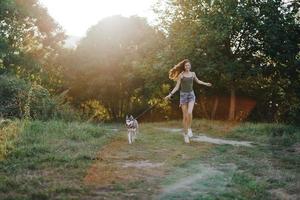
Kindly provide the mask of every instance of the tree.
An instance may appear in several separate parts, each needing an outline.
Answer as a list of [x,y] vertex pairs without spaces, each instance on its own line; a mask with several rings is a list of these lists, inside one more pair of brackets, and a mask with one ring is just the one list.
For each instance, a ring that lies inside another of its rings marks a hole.
[[69,82],[67,87],[71,88],[70,93],[75,101],[74,103],[78,105],[85,101],[92,100],[98,100],[107,110],[111,119],[115,120],[124,117],[125,113],[137,111],[140,106],[145,102],[144,97],[144,87],[145,83],[148,78],[146,70],[153,68],[157,51],[161,45],[158,41],[162,40],[163,35],[148,24],[145,19],[133,16],[128,18],[119,16],[115,16],[102,19],[99,23],[88,30],[87,36],[80,41],[78,46],[72,57],[73,63],[67,69],[65,74]]
[[38,81],[46,86],[58,75],[51,72],[57,71],[57,66],[53,65],[53,60],[61,46],[65,37],[60,28],[48,14],[46,9],[39,4],[37,0],[1,0],[0,5],[0,74],[7,73],[11,73],[27,80]]
[[[61,67],[57,62],[57,53],[61,50],[64,38],[64,34],[60,28],[48,14],[46,9],[41,6],[37,0],[1,0],[0,3],[0,91],[0,115],[7,117],[24,117],[24,110],[29,110],[28,114],[37,119],[49,119],[55,115],[59,115],[63,116],[61,111],[64,105],[60,104],[48,91],[55,93],[60,87],[61,75],[60,71]],[[33,97],[30,103],[29,100],[30,94]]]

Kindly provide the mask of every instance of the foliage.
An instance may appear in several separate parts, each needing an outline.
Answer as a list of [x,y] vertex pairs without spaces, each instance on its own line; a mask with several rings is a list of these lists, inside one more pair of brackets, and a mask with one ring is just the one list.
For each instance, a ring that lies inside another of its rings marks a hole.
[[[183,58],[190,58],[193,69],[201,80],[213,83],[213,87],[208,89],[195,85],[196,95],[203,99],[214,99],[211,105],[213,111],[209,115],[202,100],[197,117],[205,113],[205,117],[214,117],[217,111],[227,112],[224,106],[229,107],[228,120],[239,120],[238,98],[247,97],[255,101],[256,106],[249,119],[258,121],[298,123],[300,119],[300,73],[299,69],[300,55],[299,3],[295,1],[269,0],[244,1],[228,0],[170,0],[158,1],[154,9],[158,17],[157,26],[149,25],[145,18],[134,16],[128,17],[114,16],[103,19],[90,28],[75,50],[61,48],[66,35],[37,0],[22,1],[18,0],[1,0],[0,5],[0,76],[14,76],[10,91],[1,97],[1,115],[19,117],[24,116],[24,100],[28,100],[28,92],[34,93],[36,101],[32,100],[30,116],[34,118],[47,119],[53,117],[73,119],[72,116],[78,116],[72,107],[83,110],[85,118],[101,121],[122,119],[126,114],[138,115],[153,104],[157,104],[157,114],[166,119],[173,118],[176,114],[173,108],[178,106],[171,102],[165,102],[161,99],[169,92],[174,83],[168,79],[168,70]],[[56,97],[64,91],[68,91],[62,103],[56,102]],[[226,95],[229,99],[229,106],[223,102],[219,103]],[[4,77],[1,84],[7,88],[9,83]],[[34,82],[39,88],[31,89]]]
[[68,65],[65,71],[66,80],[68,80],[66,87],[70,89],[70,93],[73,98],[74,105],[79,105],[87,101],[98,101],[101,105],[105,107],[110,118],[115,120],[123,117],[128,112],[135,113],[143,107],[151,95],[151,88],[146,86],[146,81],[150,86],[150,81],[156,80],[155,74],[150,74],[159,67],[155,62],[157,56],[157,52],[161,45],[158,41],[163,40],[163,35],[148,24],[145,19],[138,17],[129,17],[113,16],[99,21],[98,24],[90,28],[86,37],[81,40],[75,52],[66,55],[71,61],[67,61]]
[[3,117],[7,118],[8,117],[22,117],[24,113],[23,112],[23,107],[25,104],[27,97],[27,90],[28,92],[30,86],[28,83],[21,79],[16,78],[15,76],[7,75],[0,75],[0,113]]
[[22,1],[18,0],[4,0],[0,2],[0,39],[1,43],[0,50],[0,58],[1,62],[0,67],[0,74],[9,72],[17,75],[17,76],[27,80],[36,81],[47,83],[51,80],[55,80],[56,75],[52,71],[58,71],[57,66],[51,64],[52,60],[60,47],[64,38],[64,35],[60,28],[48,14],[46,9],[41,6],[37,0]]
[[61,119],[69,121],[74,120],[79,120],[80,118],[79,113],[73,109],[66,101],[66,93],[62,93],[54,96],[49,93],[47,89],[35,83],[31,84],[27,82],[12,75],[0,75],[0,112],[2,117],[7,118],[14,118],[16,117],[21,118],[47,120],[54,118]]

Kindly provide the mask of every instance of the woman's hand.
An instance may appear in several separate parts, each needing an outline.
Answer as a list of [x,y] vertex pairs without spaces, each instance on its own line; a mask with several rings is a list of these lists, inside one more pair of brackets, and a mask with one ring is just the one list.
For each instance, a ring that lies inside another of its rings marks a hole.
[[168,95],[163,99],[167,100],[171,99],[172,95],[170,94]]
[[213,85],[210,83],[206,83],[206,86],[211,87]]

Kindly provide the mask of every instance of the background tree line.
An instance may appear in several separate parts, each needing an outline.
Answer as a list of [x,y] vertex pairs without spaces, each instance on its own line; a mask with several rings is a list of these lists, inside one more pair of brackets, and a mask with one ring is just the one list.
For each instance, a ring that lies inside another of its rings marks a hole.
[[251,100],[251,109],[245,109],[245,116],[252,120],[263,121],[300,122],[300,70],[299,66],[300,54],[299,2],[295,1],[267,0],[238,1],[234,0],[215,1],[205,0],[164,0],[154,6],[159,21],[156,26],[149,25],[145,19],[137,16],[128,17],[114,16],[103,19],[89,29],[85,37],[81,39],[76,49],[66,49],[62,47],[65,37],[60,28],[40,5],[37,0],[23,1],[5,0],[0,2],[0,82],[1,114],[7,117],[23,117],[30,90],[36,101],[31,101],[31,116],[44,119],[51,117],[72,118],[76,112],[83,118],[91,120],[120,120],[128,113],[136,115],[154,103],[158,103],[156,109],[146,117],[157,116],[159,120],[175,118],[181,114],[176,100],[169,102],[161,100],[175,84],[168,79],[168,70],[182,59],[189,58],[192,63],[192,70],[196,72],[200,79],[212,82],[214,87],[209,90],[199,86],[195,87],[199,102],[195,113],[196,117],[204,117],[237,120],[241,117],[240,98],[247,98]]
[[46,9],[41,6],[37,0],[1,0],[0,3],[0,117],[16,117],[21,118],[28,117],[45,120],[54,117],[63,118],[67,115],[66,119],[75,119],[76,113],[65,101],[64,93],[61,93],[63,76],[62,69],[63,66],[58,63],[58,59],[61,51],[63,51],[62,47],[65,37],[65,35],[61,29],[48,14]]

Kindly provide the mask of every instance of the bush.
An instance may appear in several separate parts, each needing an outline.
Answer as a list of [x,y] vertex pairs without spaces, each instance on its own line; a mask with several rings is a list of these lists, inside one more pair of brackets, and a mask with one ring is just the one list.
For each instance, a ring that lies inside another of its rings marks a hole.
[[33,84],[29,92],[28,97],[27,104],[25,110],[27,109],[31,110],[26,113],[30,113],[30,117],[34,119],[44,120],[55,119],[60,119],[66,121],[80,120],[80,114],[65,101],[67,92],[63,92],[62,94],[55,96],[52,97],[48,91],[48,90],[39,85]]
[[22,107],[25,103],[28,90],[29,90],[30,86],[27,82],[14,76],[8,75],[0,75],[0,115],[3,115],[1,116],[7,118],[18,117],[22,117],[23,114]]
[[47,120],[48,119],[53,118],[56,106],[56,102],[54,100],[50,95],[50,94],[47,89],[46,89],[39,85],[33,84],[28,92],[26,103],[24,107],[25,115],[25,117],[29,117],[33,119]]
[[56,119],[61,119],[66,121],[79,120],[81,115],[75,110],[65,101],[66,97],[66,92],[60,95],[56,96],[51,96],[48,90],[42,86],[35,83],[31,84],[23,80],[11,75],[0,75],[0,116],[7,118],[29,118],[33,119],[44,120],[43,121],[55,118]]
[[81,118],[81,116],[79,112],[77,111],[71,106],[67,103],[63,103],[65,104],[57,105],[54,114],[54,119],[60,119],[66,121],[79,121]]

